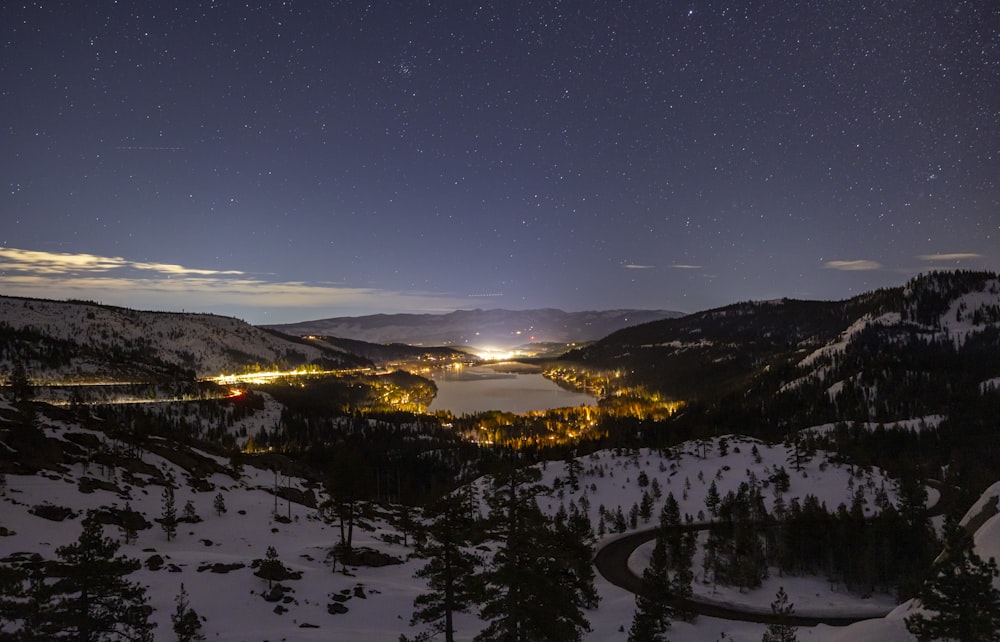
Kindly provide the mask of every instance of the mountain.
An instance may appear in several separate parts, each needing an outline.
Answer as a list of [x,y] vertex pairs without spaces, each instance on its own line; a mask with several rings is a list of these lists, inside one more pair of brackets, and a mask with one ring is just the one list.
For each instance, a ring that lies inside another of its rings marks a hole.
[[591,345],[571,351],[560,359],[589,369],[620,372],[628,382],[644,385],[677,399],[711,401],[731,395],[779,397],[810,395],[832,415],[887,419],[939,412],[958,393],[978,395],[982,387],[996,386],[1000,371],[1000,278],[989,272],[950,272],[918,276],[902,287],[879,290],[836,302],[783,299],[764,302],[747,302],[620,330]]
[[338,317],[298,323],[265,326],[284,333],[300,336],[313,335],[334,336],[376,343],[403,343],[412,345],[465,346],[480,348],[508,349],[531,343],[576,343],[596,340],[622,328],[655,320],[679,317],[683,313],[657,310],[621,310],[570,312],[554,309],[544,309],[517,311],[498,309],[490,310],[474,309],[441,314],[382,314],[353,317]]
[[[698,534],[693,590],[698,597],[767,613],[777,587],[787,590],[800,615],[855,613],[874,618],[846,627],[820,627],[798,634],[820,642],[910,639],[902,619],[920,607],[891,593],[892,577],[852,592],[847,576],[831,570],[834,559],[865,562],[844,568],[860,578],[889,561],[920,574],[926,555],[871,554],[882,539],[897,551],[928,542],[906,522],[927,507],[962,515],[981,554],[996,556],[1000,530],[996,407],[1000,401],[1000,277],[986,271],[925,274],[904,285],[836,302],[783,300],[745,303],[621,329],[551,364],[617,376],[623,389],[634,386],[685,401],[679,411],[658,422],[643,416],[592,416],[604,438],[548,449],[538,434],[561,417],[460,417],[447,420],[358,402],[412,394],[396,380],[407,373],[357,373],[221,389],[217,396],[167,395],[58,404],[20,395],[15,384],[0,389],[0,630],[5,633],[38,588],[60,586],[63,575],[34,576],[77,539],[88,511],[141,567],[127,577],[148,587],[157,640],[172,640],[170,614],[183,581],[210,639],[391,640],[422,633],[410,624],[414,598],[429,587],[416,573],[427,561],[411,538],[423,502],[455,488],[484,507],[495,487],[487,474],[503,468],[511,452],[471,438],[461,427],[493,421],[535,442],[516,457],[541,473],[538,507],[552,517],[583,511],[601,545],[651,528],[671,495],[685,520],[712,521],[712,493],[729,507],[758,505],[738,498],[753,496],[776,520],[812,506],[799,524],[831,525],[817,541],[832,542],[812,571],[783,573],[773,566],[757,588],[716,582],[721,540]],[[0,298],[0,372],[22,361],[38,391],[49,380],[109,381],[168,380],[270,363],[370,363],[353,356],[460,359],[460,351],[363,344],[341,339],[299,339],[213,315],[141,312],[83,302]],[[600,575],[595,582],[601,603],[584,614],[592,626],[587,642],[620,640],[635,611],[634,597]],[[675,620],[669,636],[676,641],[760,640],[764,625],[703,615],[690,622]],[[346,564],[337,549],[345,513],[356,517],[354,541],[360,552]],[[161,528],[169,486],[182,516],[174,537]],[[475,608],[456,619],[461,639],[469,639],[486,625]],[[621,564],[640,575],[653,550],[650,542],[633,550]],[[273,588],[262,564],[273,546],[285,573]],[[484,528],[477,549],[486,565],[499,544]],[[332,502],[339,493],[357,501],[350,509]],[[788,529],[786,543],[813,541]]]
[[258,328],[237,319],[207,314],[139,311],[82,301],[56,301],[0,296],[0,362],[10,363],[15,356],[25,362],[35,379],[141,381],[208,376],[237,371],[257,365],[284,364],[294,366],[310,363],[344,367],[368,364],[365,360],[331,347],[322,347],[299,339]]

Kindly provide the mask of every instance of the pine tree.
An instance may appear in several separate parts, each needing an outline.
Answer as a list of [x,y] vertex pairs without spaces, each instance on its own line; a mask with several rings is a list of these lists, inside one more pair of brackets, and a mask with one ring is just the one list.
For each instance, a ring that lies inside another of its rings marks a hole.
[[715,480],[713,479],[708,489],[705,500],[706,507],[708,508],[709,512],[712,517],[718,517],[718,508],[721,500]]
[[195,642],[205,640],[205,636],[202,632],[202,624],[199,616],[196,611],[189,606],[188,595],[182,582],[179,594],[175,597],[175,610],[171,616],[172,628],[177,637],[178,642]]
[[998,575],[997,562],[992,558],[986,563],[975,553],[972,538],[961,525],[950,519],[944,525],[945,552],[934,565],[934,577],[924,584],[919,594],[921,604],[930,614],[918,613],[906,618],[906,628],[922,642],[939,639],[948,639],[960,642],[1000,642],[1000,593],[993,582]]
[[16,625],[23,619],[24,603],[22,599],[23,593],[23,586],[27,579],[27,572],[21,566],[5,562],[0,562],[0,640],[17,639],[15,633],[22,628]]
[[771,604],[772,614],[779,618],[779,622],[768,625],[761,642],[797,642],[796,627],[787,623],[787,618],[794,613],[794,605],[789,603],[787,595],[783,587],[779,587],[775,600]]
[[59,578],[51,587],[54,597],[50,613],[46,617],[45,627],[52,640],[71,640],[75,642],[103,642],[107,641],[152,642],[155,624],[148,621],[151,609],[147,604],[145,587],[128,581],[123,577],[141,568],[138,560],[116,555],[120,544],[103,536],[102,527],[89,513],[82,532],[76,543],[60,547],[55,551],[60,560],[54,574]]
[[582,465],[576,457],[571,453],[569,453],[565,461],[565,466],[567,474],[567,482],[573,491],[579,491],[579,476],[582,471]]
[[160,521],[161,526],[165,533],[168,541],[171,541],[176,534],[176,530],[178,521],[176,510],[172,476],[167,481],[162,494],[162,500],[163,512]]
[[29,378],[26,368],[20,358],[15,357],[12,366],[12,370],[7,383],[10,389],[13,402],[17,405],[25,404],[34,398],[34,389]]
[[670,580],[668,576],[669,556],[666,530],[661,526],[656,538],[649,564],[643,572],[641,590],[636,596],[636,610],[628,636],[628,642],[667,642],[666,632],[670,625],[673,611],[668,602],[671,596]]
[[471,543],[474,523],[465,495],[460,492],[442,498],[430,507],[426,515],[432,519],[427,529],[428,540],[419,550],[429,558],[427,564],[416,572],[416,576],[427,580],[430,591],[415,598],[411,625],[418,623],[430,624],[434,633],[443,633],[445,642],[454,642],[454,614],[465,612],[474,604],[478,595],[478,582],[475,573],[480,558],[467,548]]
[[493,534],[499,544],[489,568],[481,575],[484,588],[484,601],[479,615],[489,624],[475,639],[480,642],[526,642],[530,640],[558,640],[568,642],[580,640],[583,632],[589,630],[589,624],[583,614],[583,599],[577,586],[561,583],[568,577],[573,577],[573,570],[567,566],[561,551],[563,544],[556,535],[548,519],[539,511],[536,497],[542,490],[537,484],[540,474],[535,468],[516,468],[494,478],[494,488],[488,500]]
[[282,578],[285,570],[283,565],[274,546],[268,546],[265,556],[263,560],[257,560],[260,569],[256,572],[257,576],[268,581],[268,589],[272,588],[274,580]]
[[228,511],[227,510],[224,497],[221,492],[215,496],[213,504],[214,509],[219,517]]
[[55,629],[50,620],[52,608],[52,583],[46,581],[51,573],[50,569],[52,564],[44,561],[36,554],[26,559],[16,559],[14,555],[0,563],[0,640],[22,642],[47,642],[50,638],[49,633]]
[[182,520],[189,523],[195,523],[201,521],[200,517],[198,515],[192,500],[188,499],[182,510]]

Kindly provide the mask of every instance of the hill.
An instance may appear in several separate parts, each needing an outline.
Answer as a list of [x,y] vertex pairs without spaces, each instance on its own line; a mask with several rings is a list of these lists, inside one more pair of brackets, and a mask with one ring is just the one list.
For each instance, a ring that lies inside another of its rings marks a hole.
[[518,311],[498,309],[490,310],[473,309],[457,311],[445,314],[383,314],[353,317],[338,317],[298,323],[266,326],[285,333],[299,336],[312,335],[334,336],[380,344],[397,343],[426,346],[461,346],[478,348],[509,349],[532,343],[578,343],[599,339],[621,328],[654,320],[682,316],[677,312],[650,310],[621,310],[570,312],[554,309],[543,309]]
[[[340,533],[334,515],[322,508],[331,497],[309,472],[278,456],[231,459],[209,447],[157,437],[132,450],[109,438],[100,420],[38,404],[34,423],[48,445],[44,465],[35,473],[11,466],[21,458],[11,448],[11,432],[21,430],[24,419],[16,407],[0,399],[0,470],[5,471],[0,501],[0,562],[6,569],[55,558],[57,549],[76,540],[88,511],[103,522],[102,533],[120,543],[120,552],[142,564],[129,578],[147,587],[157,640],[171,640],[169,617],[182,583],[190,595],[190,604],[202,617],[207,639],[391,640],[420,631],[409,624],[414,598],[428,588],[415,574],[426,563],[414,547],[401,505],[392,502],[364,503],[354,539],[359,555],[343,567],[333,552]],[[829,453],[815,452],[799,471],[791,471],[792,452],[788,448],[732,435],[705,442],[690,442],[669,450],[627,449],[604,450],[559,462],[538,464],[543,490],[538,506],[548,515],[581,508],[608,540],[650,525],[649,517],[639,517],[634,526],[619,526],[616,515],[627,514],[657,487],[652,514],[658,514],[668,494],[678,499],[682,516],[706,511],[710,485],[726,495],[789,466],[789,486],[767,493],[767,508],[773,510],[778,500],[795,505],[811,494],[828,506],[850,500],[852,485],[864,496],[865,514],[874,514],[883,499],[896,502],[895,484],[879,470],[854,470]],[[892,609],[891,597],[853,594],[819,579],[775,577],[759,589],[721,594],[697,574],[696,587],[706,600],[723,600],[749,610],[766,609],[777,583],[786,586],[802,610],[876,612]],[[595,581],[601,604],[586,614],[593,630],[584,639],[594,642],[619,640],[635,609],[633,597],[599,577]],[[872,619],[845,629],[818,626],[804,638],[816,641],[910,639],[902,628],[902,617],[914,606],[908,602],[882,619]],[[733,642],[757,642],[763,625],[701,616],[692,622],[675,621],[669,635],[680,642],[713,642],[723,630]],[[978,523],[977,545],[982,553],[995,554],[997,515],[976,519],[999,493],[994,486],[971,511],[966,520]],[[172,539],[161,526],[167,487],[172,489],[181,520]],[[259,567],[272,546],[283,569],[275,590]],[[474,613],[460,614],[455,623],[463,639],[468,639],[484,625]],[[484,499],[491,491],[490,478],[480,478],[461,492]],[[641,572],[649,550],[638,550],[629,564]],[[495,546],[488,542],[479,551],[488,556]]]
[[9,365],[16,355],[26,365],[36,380],[81,381],[151,381],[211,376],[226,372],[236,372],[252,366],[282,364],[292,367],[309,363],[345,367],[370,364],[363,359],[329,347],[323,348],[297,338],[263,330],[234,318],[206,314],[149,312],[76,301],[54,301],[0,296],[0,361]]

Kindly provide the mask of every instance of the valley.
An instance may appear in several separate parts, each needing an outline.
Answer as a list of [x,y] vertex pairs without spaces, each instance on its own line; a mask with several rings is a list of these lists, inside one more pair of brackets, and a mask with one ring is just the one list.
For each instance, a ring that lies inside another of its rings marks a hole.
[[[533,596],[562,628],[559,639],[622,640],[638,625],[656,582],[646,576],[665,550],[662,603],[670,604],[668,638],[682,641],[759,640],[769,626],[795,625],[798,640],[916,640],[907,629],[942,545],[946,518],[967,524],[980,557],[1000,557],[1000,523],[994,512],[1000,476],[996,415],[1000,354],[1000,279],[991,273],[937,273],[916,278],[903,289],[870,292],[847,301],[747,303],[615,329],[549,356],[525,358],[531,370],[592,403],[512,410],[434,408],[441,390],[432,373],[481,368],[484,361],[468,351],[379,343],[315,333],[291,336],[211,315],[141,312],[86,303],[0,298],[0,363],[7,372],[0,402],[0,564],[5,584],[1,639],[29,639],[37,608],[63,609],[68,595],[53,578],[67,571],[65,553],[94,522],[138,567],[126,576],[143,588],[151,640],[178,640],[172,615],[182,584],[207,640],[424,640],[444,632],[445,620],[420,609],[448,578],[432,570],[448,544],[479,584],[469,598],[445,605],[454,639],[468,640],[502,625],[496,610],[507,590]],[[653,538],[625,555],[630,580],[610,581],[590,563],[624,538]],[[786,592],[800,620],[771,609],[777,589]],[[553,585],[523,560],[545,558]],[[730,609],[686,612],[689,599]],[[449,500],[460,507],[461,528],[449,525]]]

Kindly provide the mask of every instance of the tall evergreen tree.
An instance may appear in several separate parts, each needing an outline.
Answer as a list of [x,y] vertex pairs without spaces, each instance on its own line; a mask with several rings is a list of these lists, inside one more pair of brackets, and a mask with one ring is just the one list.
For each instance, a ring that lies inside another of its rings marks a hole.
[[573,503],[565,524],[555,524],[555,538],[562,544],[556,548],[561,552],[562,564],[565,575],[564,584],[574,588],[579,594],[583,607],[587,609],[596,609],[601,599],[594,583],[595,576],[593,563],[595,538],[592,526],[588,516]]
[[8,380],[8,384],[12,397],[12,401],[18,405],[26,403],[30,401],[34,398],[34,389],[28,375],[27,370],[20,358],[15,357],[12,366],[12,370]]
[[415,610],[410,624],[421,623],[430,624],[432,632],[444,634],[445,642],[454,642],[454,613],[467,612],[479,596],[476,572],[479,556],[467,549],[472,541],[474,522],[471,516],[472,511],[463,493],[455,493],[441,498],[430,507],[426,515],[432,519],[427,529],[427,542],[418,550],[429,558],[427,564],[416,572],[416,576],[427,580],[430,591],[414,599]]
[[175,609],[171,616],[172,628],[177,637],[178,642],[196,642],[205,640],[205,636],[202,632],[202,624],[199,616],[196,611],[189,606],[187,591],[182,583],[178,594],[175,599]]
[[923,585],[918,597],[923,607],[932,613],[918,613],[906,618],[906,628],[922,642],[947,638],[959,642],[1000,642],[1000,593],[992,581],[999,575],[996,560],[983,561],[975,552],[972,537],[961,525],[950,519],[944,525],[945,552],[933,566],[934,576]]
[[54,600],[44,628],[52,640],[69,640],[76,642],[152,642],[155,624],[148,621],[151,609],[147,604],[145,587],[127,580],[125,576],[141,568],[138,560],[116,555],[120,544],[103,536],[102,527],[92,515],[87,516],[82,533],[75,543],[60,547],[56,551],[59,561],[54,572],[59,579],[52,585]]
[[786,618],[794,613],[794,605],[789,602],[787,594],[783,587],[779,587],[775,600],[771,604],[772,613],[780,619],[779,623],[769,624],[763,636],[762,642],[797,642],[796,627],[787,623]]
[[539,510],[536,497],[542,491],[537,481],[541,475],[535,468],[516,468],[495,477],[493,491],[488,499],[493,535],[499,544],[490,566],[481,576],[485,589],[481,617],[490,624],[475,639],[480,642],[527,642],[531,640],[559,640],[565,642],[577,641],[590,627],[583,613],[583,599],[577,586],[565,586],[562,582],[571,573],[561,552],[562,546],[548,520]]
[[159,521],[167,537],[167,541],[171,541],[176,534],[178,519],[177,515],[173,485],[173,478],[171,475],[167,480],[162,493],[162,508],[163,512]]
[[666,632],[670,625],[673,611],[668,602],[671,595],[671,587],[668,575],[669,557],[666,529],[661,526],[655,541],[649,564],[643,571],[641,591],[636,595],[636,610],[628,636],[628,642],[667,642]]

